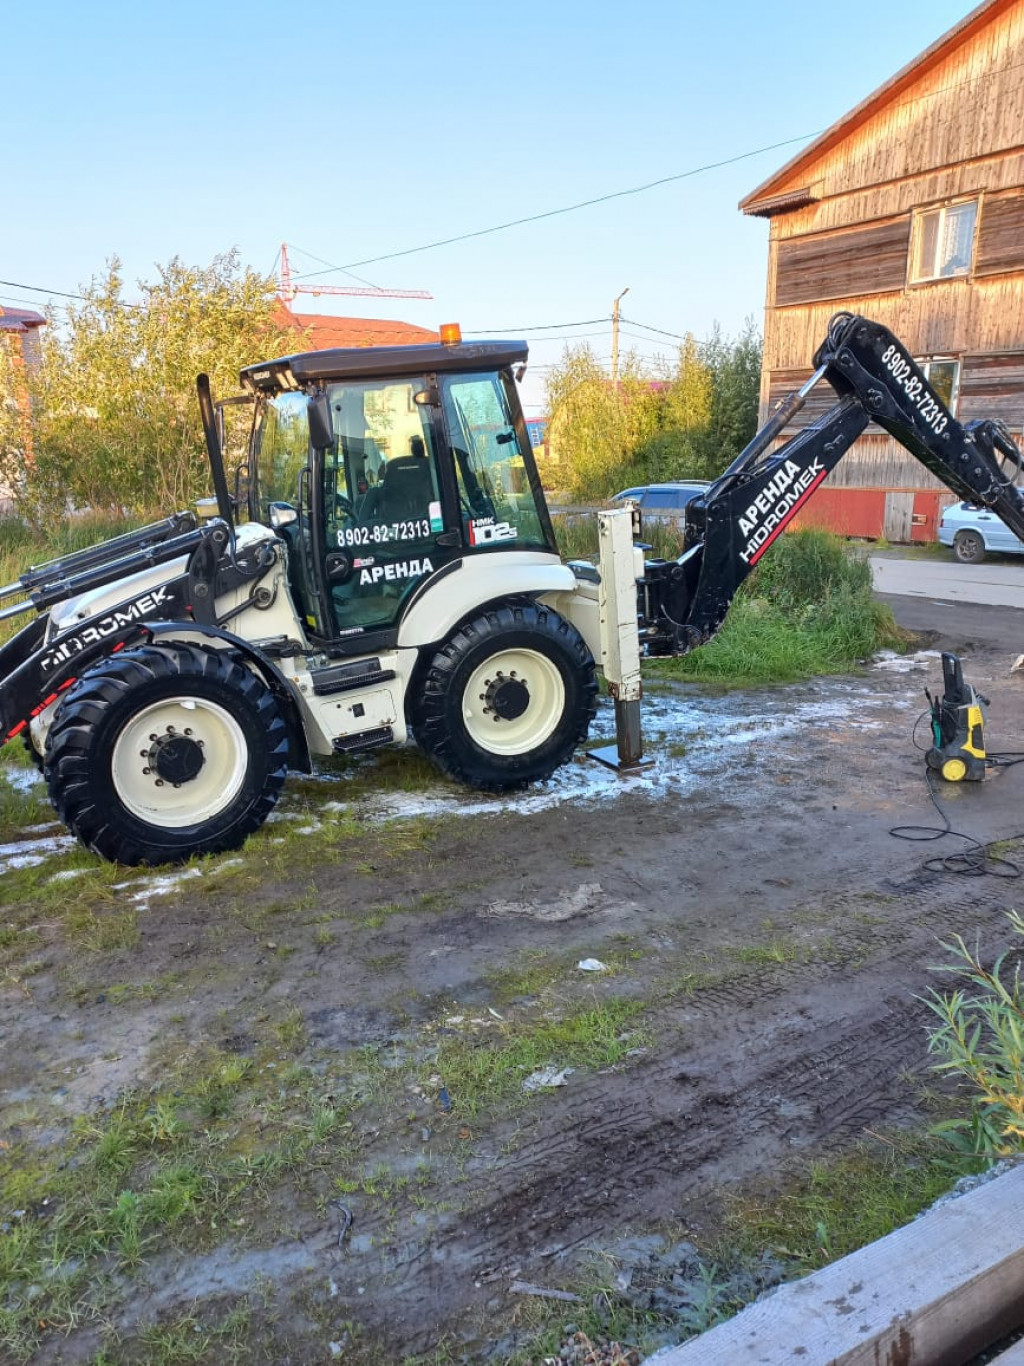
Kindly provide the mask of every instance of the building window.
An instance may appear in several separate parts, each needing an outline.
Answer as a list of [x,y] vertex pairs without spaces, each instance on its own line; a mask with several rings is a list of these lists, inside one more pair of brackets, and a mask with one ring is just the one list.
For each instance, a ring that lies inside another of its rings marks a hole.
[[911,275],[911,283],[968,275],[972,264],[978,205],[976,199],[919,213],[915,217]]
[[943,358],[939,359],[923,360],[918,362],[925,377],[932,389],[950,412],[955,415],[959,388],[960,372],[960,361],[953,359]]

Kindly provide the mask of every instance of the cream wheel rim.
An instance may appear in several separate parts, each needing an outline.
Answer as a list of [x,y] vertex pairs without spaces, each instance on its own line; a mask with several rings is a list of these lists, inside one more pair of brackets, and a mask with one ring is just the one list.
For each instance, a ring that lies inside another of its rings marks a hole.
[[249,765],[248,747],[240,724],[227,709],[207,699],[186,695],[154,703],[134,715],[121,730],[112,749],[111,772],[115,792],[123,805],[132,815],[149,824],[177,828],[208,822],[229,807],[241,791]]
[[527,753],[545,743],[557,729],[565,710],[565,683],[557,667],[546,655],[530,649],[507,649],[492,655],[472,673],[463,692],[462,715],[467,734],[480,747],[494,754],[512,756]]

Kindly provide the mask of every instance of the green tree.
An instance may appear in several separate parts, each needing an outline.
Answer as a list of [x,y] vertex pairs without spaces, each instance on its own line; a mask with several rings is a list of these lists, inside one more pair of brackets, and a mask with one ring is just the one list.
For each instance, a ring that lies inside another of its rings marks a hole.
[[83,289],[83,302],[70,306],[63,326],[50,325],[44,337],[42,366],[32,382],[35,463],[29,468],[19,501],[36,521],[61,515],[68,507],[164,514],[209,491],[209,476],[195,390],[196,374],[209,373],[215,393],[234,392],[241,365],[295,348],[295,337],[275,325],[272,281],[240,266],[237,250],[216,257],[208,267],[188,267],[176,258],[159,269],[156,283],[139,285],[141,301],[126,301],[119,261],[111,260],[104,276]]
[[751,439],[757,430],[762,358],[762,341],[752,318],[748,318],[740,335],[735,341],[724,340],[717,325],[704,349],[704,357],[712,376],[712,399],[709,426],[709,436],[719,454],[718,472],[726,467]]
[[683,477],[706,477],[704,440],[710,423],[712,403],[712,374],[703,357],[702,350],[692,334],[687,334],[678,352],[675,370],[658,394],[659,407],[657,428],[647,441],[636,448],[635,467],[637,482],[655,482]]
[[588,344],[565,348],[559,362],[550,371],[547,384],[549,411],[549,447],[555,467],[551,475],[571,495],[583,498],[604,497],[624,461],[627,447],[627,428],[624,403]]

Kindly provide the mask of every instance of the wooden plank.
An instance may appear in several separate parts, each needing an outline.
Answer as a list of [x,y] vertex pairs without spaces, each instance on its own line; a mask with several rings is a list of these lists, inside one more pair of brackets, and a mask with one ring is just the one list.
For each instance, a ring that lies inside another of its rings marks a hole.
[[805,238],[790,238],[779,244],[775,303],[780,307],[819,300],[902,290],[906,280],[910,219],[908,215],[891,222]]
[[1024,1167],[1017,1167],[962,1196],[935,1207],[913,1223],[748,1307],[733,1319],[682,1346],[657,1354],[657,1366],[777,1366],[784,1361],[805,1366],[907,1366],[960,1366],[987,1345],[1009,1334],[1024,1318]]
[[982,355],[976,354],[965,357],[962,365],[958,415],[961,421],[977,418],[1000,418],[1008,424],[1012,431],[1019,432],[1024,425],[1024,350],[997,354]]
[[983,206],[974,270],[977,276],[1024,270],[1024,194],[1018,194],[986,199]]

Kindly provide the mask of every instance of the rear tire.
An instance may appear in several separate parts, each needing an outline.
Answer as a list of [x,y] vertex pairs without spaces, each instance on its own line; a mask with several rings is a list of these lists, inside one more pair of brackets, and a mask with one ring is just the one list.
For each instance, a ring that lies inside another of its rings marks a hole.
[[44,772],[54,806],[69,829],[89,848],[104,858],[130,865],[171,863],[235,848],[260,827],[276,803],[287,772],[288,742],[284,720],[266,683],[224,653],[182,644],[143,647],[117,654],[85,674],[62,701],[48,735]]
[[476,789],[495,792],[519,789],[551,775],[585,739],[596,708],[597,687],[594,662],[585,641],[571,624],[546,607],[526,603],[504,605],[481,615],[459,629],[431,660],[412,719],[414,735],[421,748],[447,775]]
[[985,557],[986,549],[982,536],[975,530],[964,530],[957,533],[954,539],[954,553],[959,562],[966,564],[973,564],[980,563]]

